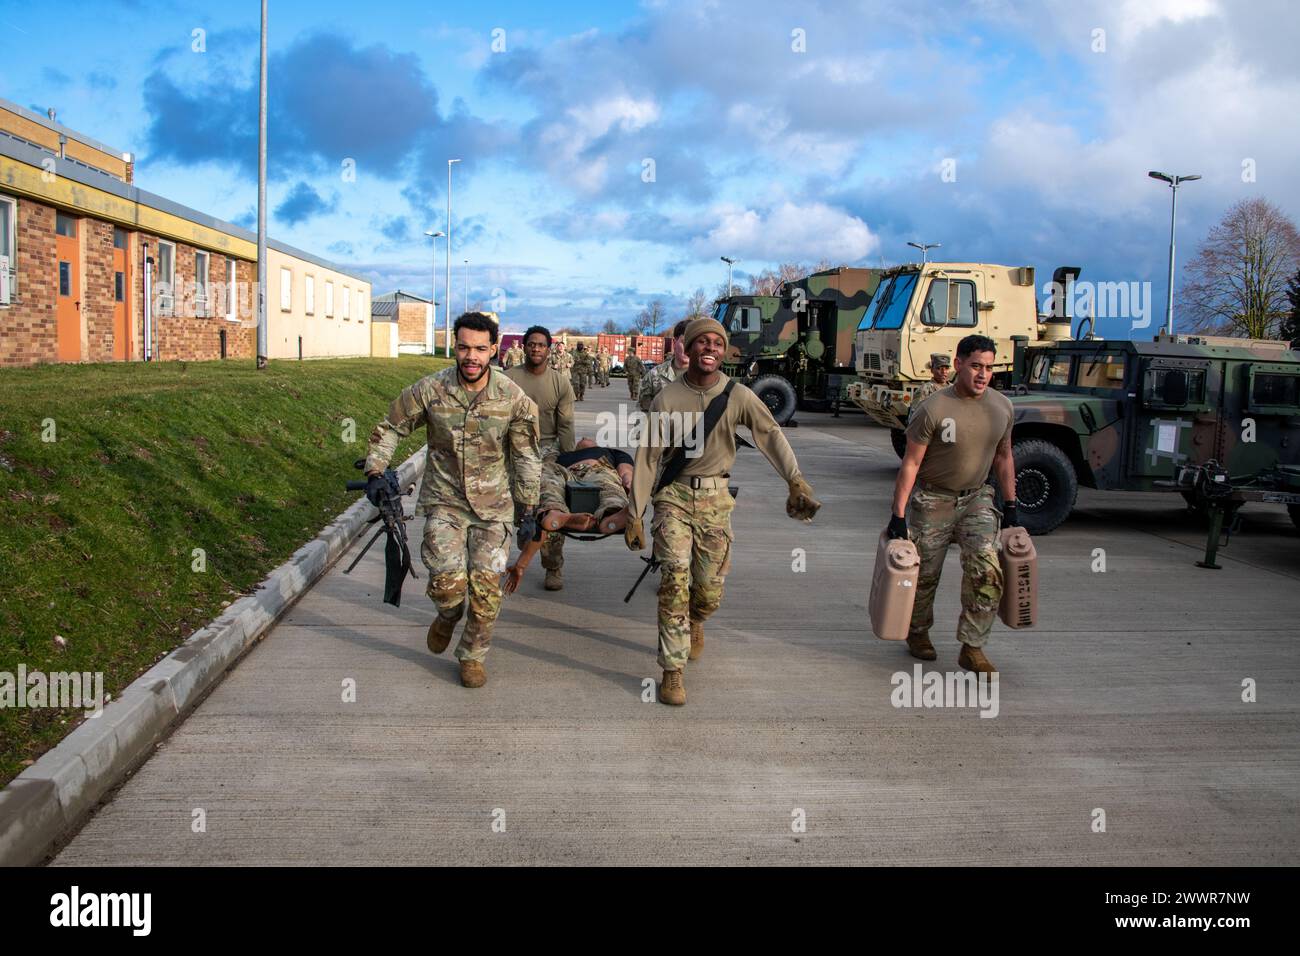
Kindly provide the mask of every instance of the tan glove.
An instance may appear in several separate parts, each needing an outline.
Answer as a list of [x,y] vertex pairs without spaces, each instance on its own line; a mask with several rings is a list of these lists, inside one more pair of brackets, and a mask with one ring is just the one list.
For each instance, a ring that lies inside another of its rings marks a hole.
[[646,546],[642,519],[638,517],[629,517],[624,533],[625,541],[630,550],[635,551],[643,550]]
[[793,481],[789,483],[789,495],[786,507],[787,513],[792,519],[810,522],[822,505],[813,496],[813,488],[800,476]]

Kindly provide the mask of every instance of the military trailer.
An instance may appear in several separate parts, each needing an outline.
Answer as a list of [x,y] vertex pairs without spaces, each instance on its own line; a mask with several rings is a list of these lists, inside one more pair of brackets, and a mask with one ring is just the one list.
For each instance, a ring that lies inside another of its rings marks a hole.
[[816,273],[783,286],[779,296],[733,295],[719,301],[713,316],[728,329],[729,346],[723,367],[725,373],[744,382],[764,401],[780,425],[789,424],[798,406],[816,410],[825,409],[847,400],[847,387],[857,379],[852,340],[879,281],[880,269],[837,268]]
[[904,431],[915,391],[931,377],[927,364],[932,353],[954,354],[959,340],[970,334],[984,334],[998,343],[993,387],[1010,388],[1014,356],[1013,337],[1022,336],[1031,341],[1070,339],[1072,320],[1065,291],[1081,271],[1076,267],[1059,267],[1053,274],[1054,303],[1048,316],[1039,316],[1033,268],[979,263],[931,263],[903,265],[883,272],[871,306],[861,318],[856,335],[857,380],[848,389],[848,398],[877,423],[891,429],[893,446],[901,457],[905,444]]
[[[1016,342],[1016,384],[1008,395],[1014,406],[1013,445],[1020,518],[1030,533],[1045,534],[1061,524],[1073,510],[1079,486],[1097,489],[1181,493],[1190,505],[1217,520],[1231,517],[1246,500],[1286,504],[1293,521],[1300,527],[1300,355],[1281,341],[1162,334],[1149,342],[1091,339],[1030,345],[1024,338]],[[1212,567],[1219,528],[1214,526],[1205,566]]]

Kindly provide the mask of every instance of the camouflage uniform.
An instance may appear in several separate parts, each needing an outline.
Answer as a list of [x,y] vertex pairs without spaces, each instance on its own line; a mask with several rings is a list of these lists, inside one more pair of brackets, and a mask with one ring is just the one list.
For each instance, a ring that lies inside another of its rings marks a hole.
[[423,424],[426,430],[427,456],[416,512],[427,516],[420,554],[429,573],[428,593],[443,618],[459,620],[468,602],[468,620],[455,654],[459,660],[480,661],[486,656],[501,600],[500,575],[505,571],[515,504],[535,508],[540,492],[541,462],[538,451],[536,405],[503,373],[489,368],[489,382],[479,394],[468,392],[460,383],[455,365],[426,377],[404,390],[371,434],[365,467],[368,474],[386,468],[399,441]]
[[503,360],[503,366],[507,369],[522,365],[524,358],[524,354],[522,348],[517,345],[513,345],[504,353]]
[[584,400],[586,387],[590,381],[593,364],[590,353],[585,350],[581,350],[572,358],[571,381],[574,389],[575,397],[578,401]]
[[652,497],[654,509],[651,526],[654,556],[661,561],[661,578],[658,593],[659,666],[668,671],[683,668],[690,651],[691,620],[703,622],[719,608],[723,596],[724,580],[729,570],[733,536],[730,519],[734,504],[725,476],[702,480],[710,486],[692,490],[687,483],[671,482]]
[[680,377],[684,369],[679,370],[674,367],[671,356],[658,364],[641,382],[638,395],[638,404],[642,411],[649,412],[651,403],[664,386]]
[[927,637],[934,618],[933,604],[949,543],[958,542],[963,573],[961,589],[961,611],[957,631],[959,642],[979,649],[987,642],[1002,593],[1003,581],[997,546],[1001,515],[995,507],[993,487],[987,483],[975,491],[962,495],[917,486],[909,502],[907,518],[911,539],[917,547],[921,564],[908,638]]
[[642,376],[642,364],[639,358],[633,354],[627,354],[624,366],[628,382],[629,396],[633,401],[637,399]]
[[[617,471],[606,459],[591,459],[578,462],[565,468],[554,461],[546,461],[543,466],[541,486],[540,508],[569,511],[565,496],[567,483],[570,478],[599,486],[599,504],[595,514],[602,516],[612,511],[619,511],[627,506],[628,498]],[[556,539],[563,540],[563,535],[551,534],[547,540]],[[543,544],[544,559],[546,545]]]

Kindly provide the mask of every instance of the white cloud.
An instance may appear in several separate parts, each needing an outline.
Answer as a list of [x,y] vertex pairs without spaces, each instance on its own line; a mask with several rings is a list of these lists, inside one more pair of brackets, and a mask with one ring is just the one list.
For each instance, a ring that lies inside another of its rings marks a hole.
[[862,260],[877,249],[880,241],[863,221],[843,211],[818,202],[800,205],[786,201],[763,213],[753,209],[723,205],[712,210],[717,224],[704,236],[694,241],[695,250],[702,255],[727,254],[753,262],[770,262],[826,259],[847,264]]

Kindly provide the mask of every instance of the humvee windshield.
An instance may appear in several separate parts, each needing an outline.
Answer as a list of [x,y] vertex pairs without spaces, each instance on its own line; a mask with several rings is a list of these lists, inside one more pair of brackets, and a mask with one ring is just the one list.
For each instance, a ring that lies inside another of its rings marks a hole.
[[1069,387],[1117,389],[1124,385],[1126,355],[1122,352],[1085,355],[1047,352],[1035,356],[1032,362],[1027,385],[1040,388]]
[[891,277],[882,282],[859,326],[859,330],[873,329],[882,330],[897,329],[901,327],[918,275],[914,272],[908,272]]

